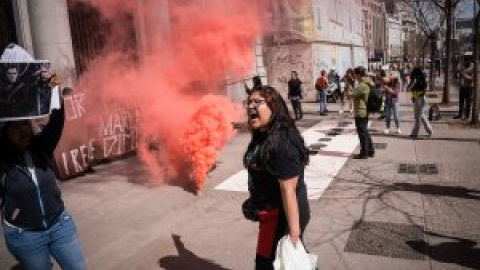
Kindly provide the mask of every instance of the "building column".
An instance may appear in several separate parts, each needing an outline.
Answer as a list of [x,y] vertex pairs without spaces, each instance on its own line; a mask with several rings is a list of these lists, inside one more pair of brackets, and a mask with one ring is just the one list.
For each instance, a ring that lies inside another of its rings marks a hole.
[[76,78],[76,73],[75,64],[68,12],[67,4],[67,0],[28,0],[28,9],[30,17],[30,23],[33,48],[35,59],[43,60],[49,60],[52,64],[52,70],[60,75],[63,86],[71,86]]
[[161,0],[154,3],[143,0],[139,2],[136,19],[136,23],[137,41],[139,49],[142,53],[142,57],[158,56],[157,54],[161,53],[164,61],[167,56],[168,58],[171,42],[171,29],[169,9],[169,5],[168,0]]
[[33,56],[34,54],[30,24],[28,8],[26,0],[12,0],[13,5],[16,31],[18,41],[18,45],[25,49],[29,54]]

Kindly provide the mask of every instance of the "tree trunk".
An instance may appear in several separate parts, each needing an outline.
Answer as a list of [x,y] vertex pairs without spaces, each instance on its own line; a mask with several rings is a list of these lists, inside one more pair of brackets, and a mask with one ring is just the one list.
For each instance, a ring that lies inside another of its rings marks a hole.
[[442,103],[446,104],[450,103],[450,95],[449,91],[452,56],[451,50],[452,40],[452,27],[453,13],[452,0],[446,0],[445,8],[446,6],[446,39],[445,37],[446,44],[445,49],[446,57],[445,61],[444,78],[443,95],[442,99]]
[[[479,69],[479,65],[478,61],[480,45],[480,17],[478,13],[475,16],[475,22],[473,48],[474,70],[474,85],[472,103],[472,114],[471,123],[475,125],[479,123],[479,116],[478,118],[479,111],[478,111],[480,104],[479,96],[478,92],[480,87],[478,82],[480,78],[478,73]],[[480,0],[477,0],[477,1],[480,6]],[[476,7],[474,11],[477,11]]]
[[425,59],[426,51],[426,47],[428,40],[428,39],[424,41],[421,41],[421,66],[423,70],[426,66]]
[[435,65],[434,61],[436,54],[436,38],[432,36],[430,39],[430,63],[429,82],[429,89],[430,91],[434,91],[435,89],[435,82],[434,77]]

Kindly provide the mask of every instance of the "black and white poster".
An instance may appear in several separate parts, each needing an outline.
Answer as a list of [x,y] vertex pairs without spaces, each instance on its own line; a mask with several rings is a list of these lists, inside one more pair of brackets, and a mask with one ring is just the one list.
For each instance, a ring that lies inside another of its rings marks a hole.
[[33,119],[45,116],[49,114],[52,108],[51,103],[53,91],[53,86],[50,79],[51,75],[50,69],[51,65],[48,61],[8,62],[0,61],[0,122],[14,120],[29,119]]

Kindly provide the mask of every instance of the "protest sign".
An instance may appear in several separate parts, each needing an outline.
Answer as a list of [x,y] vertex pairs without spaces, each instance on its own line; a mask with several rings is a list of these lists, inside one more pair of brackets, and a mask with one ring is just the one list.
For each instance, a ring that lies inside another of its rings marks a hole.
[[51,75],[50,70],[50,63],[47,61],[0,61],[0,122],[15,120],[32,119],[43,117],[47,115],[51,112],[51,104],[52,96],[55,92],[53,90],[54,85],[52,85],[50,79]]

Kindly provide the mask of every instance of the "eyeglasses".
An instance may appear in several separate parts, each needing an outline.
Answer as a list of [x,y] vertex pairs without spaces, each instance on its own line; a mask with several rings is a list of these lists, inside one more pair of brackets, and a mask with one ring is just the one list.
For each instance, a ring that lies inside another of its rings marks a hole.
[[261,105],[266,103],[266,100],[264,99],[248,99],[243,102],[244,108],[248,108],[253,104],[254,107],[259,107]]

